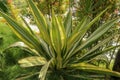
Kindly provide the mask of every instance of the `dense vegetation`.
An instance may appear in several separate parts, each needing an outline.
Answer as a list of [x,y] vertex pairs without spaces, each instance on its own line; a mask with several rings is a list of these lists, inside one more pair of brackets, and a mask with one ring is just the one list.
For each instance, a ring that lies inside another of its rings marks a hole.
[[[0,29],[0,79],[3,80],[42,80],[92,80],[96,79],[101,80],[110,80],[110,76],[113,76],[113,80],[117,79],[120,75],[119,70],[112,69],[113,62],[116,54],[120,46],[120,39],[119,17],[118,13],[119,7],[119,0],[80,0],[53,0],[46,1],[48,0],[25,0],[27,1],[21,0],[22,1],[16,0],[5,0],[1,1],[0,0],[0,4],[4,5],[5,7],[1,6],[0,5],[1,9],[0,13],[3,18],[1,18]],[[37,28],[38,31],[33,30],[32,25]],[[31,21],[28,23],[26,20],[26,18]],[[19,6],[19,3],[24,4]],[[116,67],[115,63],[114,67]]]

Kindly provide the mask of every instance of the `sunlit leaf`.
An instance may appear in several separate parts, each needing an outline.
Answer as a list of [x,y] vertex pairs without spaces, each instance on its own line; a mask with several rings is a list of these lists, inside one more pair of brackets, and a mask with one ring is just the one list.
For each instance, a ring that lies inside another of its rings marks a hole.
[[45,80],[45,79],[47,72],[48,69],[50,64],[51,60],[48,62],[41,68],[39,76],[40,80]]
[[39,66],[43,65],[47,63],[46,59],[42,57],[32,56],[33,57],[29,57],[19,60],[18,63],[19,63],[21,67],[26,67]]
[[95,66],[85,63],[80,63],[78,64],[73,64],[69,65],[71,69],[72,68],[77,69],[77,70],[81,70],[89,72],[94,72],[95,73],[109,75],[113,75],[117,77],[120,77],[120,73],[118,72],[113,71],[108,69],[97,67],[99,66]]

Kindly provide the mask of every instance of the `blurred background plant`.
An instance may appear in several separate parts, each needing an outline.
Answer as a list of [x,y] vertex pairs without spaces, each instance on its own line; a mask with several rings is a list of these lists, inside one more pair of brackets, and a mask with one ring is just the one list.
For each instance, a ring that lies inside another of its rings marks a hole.
[[[76,26],[77,22],[77,21],[81,20],[84,16],[88,15],[90,19],[92,19],[97,15],[98,15],[100,11],[104,10],[106,7],[110,6],[110,9],[105,12],[103,16],[100,17],[99,21],[94,24],[93,26],[88,32],[86,37],[90,35],[97,28],[103,23],[104,23],[109,20],[117,17],[120,17],[120,1],[118,0],[74,0],[72,3],[72,8],[74,13],[75,11],[74,16],[76,17],[75,19],[76,21],[74,23]],[[109,53],[107,53],[102,56],[106,56],[107,59],[108,57],[107,61],[106,68],[112,68],[113,63],[114,64],[113,62],[115,61],[113,61],[118,50],[118,48],[117,48],[113,50],[108,52]],[[120,42],[120,37],[119,39],[120,34],[120,33],[116,35],[115,38],[112,39],[108,44],[103,46],[104,47],[102,47],[97,50],[102,50],[106,45],[106,47],[109,46],[113,46],[118,45],[120,44],[119,40]],[[105,38],[110,34],[112,34],[117,31],[120,32],[120,22],[118,22],[115,26],[111,28],[107,34],[102,37],[99,41],[100,41]],[[99,61],[96,62],[100,61],[97,59],[100,59],[101,62],[101,57],[96,59]],[[98,43],[97,41],[96,43]],[[94,61],[95,63],[95,60]]]

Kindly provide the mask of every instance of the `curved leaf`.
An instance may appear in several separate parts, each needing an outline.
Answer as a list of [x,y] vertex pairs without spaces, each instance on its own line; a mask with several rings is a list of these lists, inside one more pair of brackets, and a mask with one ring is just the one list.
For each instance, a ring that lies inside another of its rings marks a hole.
[[41,69],[39,75],[40,80],[45,80],[45,79],[47,72],[48,69],[52,59],[44,65]]
[[21,67],[26,67],[39,66],[43,65],[47,63],[46,59],[42,57],[32,56],[33,57],[29,57],[19,60],[18,63],[19,63]]
[[73,54],[77,53],[77,52],[86,47],[93,43],[93,42],[101,37],[104,33],[108,31],[108,29],[110,29],[118,20],[119,19],[115,19],[111,20],[104,24],[100,27],[94,32],[93,32],[89,38],[87,39],[85,43],[81,44],[82,45],[77,48],[76,49]]
[[72,64],[67,67],[69,67],[75,69],[81,70],[89,72],[92,72],[100,74],[110,75],[118,77],[120,77],[120,73],[118,72],[113,71],[108,69],[100,68],[101,67],[91,65],[86,63],[81,63],[77,64]]
[[49,44],[51,44],[49,34],[47,31],[48,28],[45,17],[43,15],[39,10],[32,0],[27,0],[32,11],[36,21],[37,27],[38,25],[38,29],[39,29],[43,39]]
[[71,11],[69,11],[66,18],[65,17],[64,25],[67,38],[68,37],[71,35],[72,27],[72,15]]

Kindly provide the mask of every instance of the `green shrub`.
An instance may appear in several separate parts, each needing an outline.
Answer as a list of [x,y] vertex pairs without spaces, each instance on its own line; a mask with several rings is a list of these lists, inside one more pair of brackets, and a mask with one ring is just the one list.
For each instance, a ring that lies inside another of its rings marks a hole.
[[1,40],[2,40],[2,44],[1,44],[0,43],[0,51],[1,49],[1,51],[8,47],[9,45],[14,43],[15,42],[19,40],[16,36],[15,34],[14,36],[14,34],[9,27],[5,24],[0,22],[0,38],[1,36],[0,41],[0,42],[1,43]]

